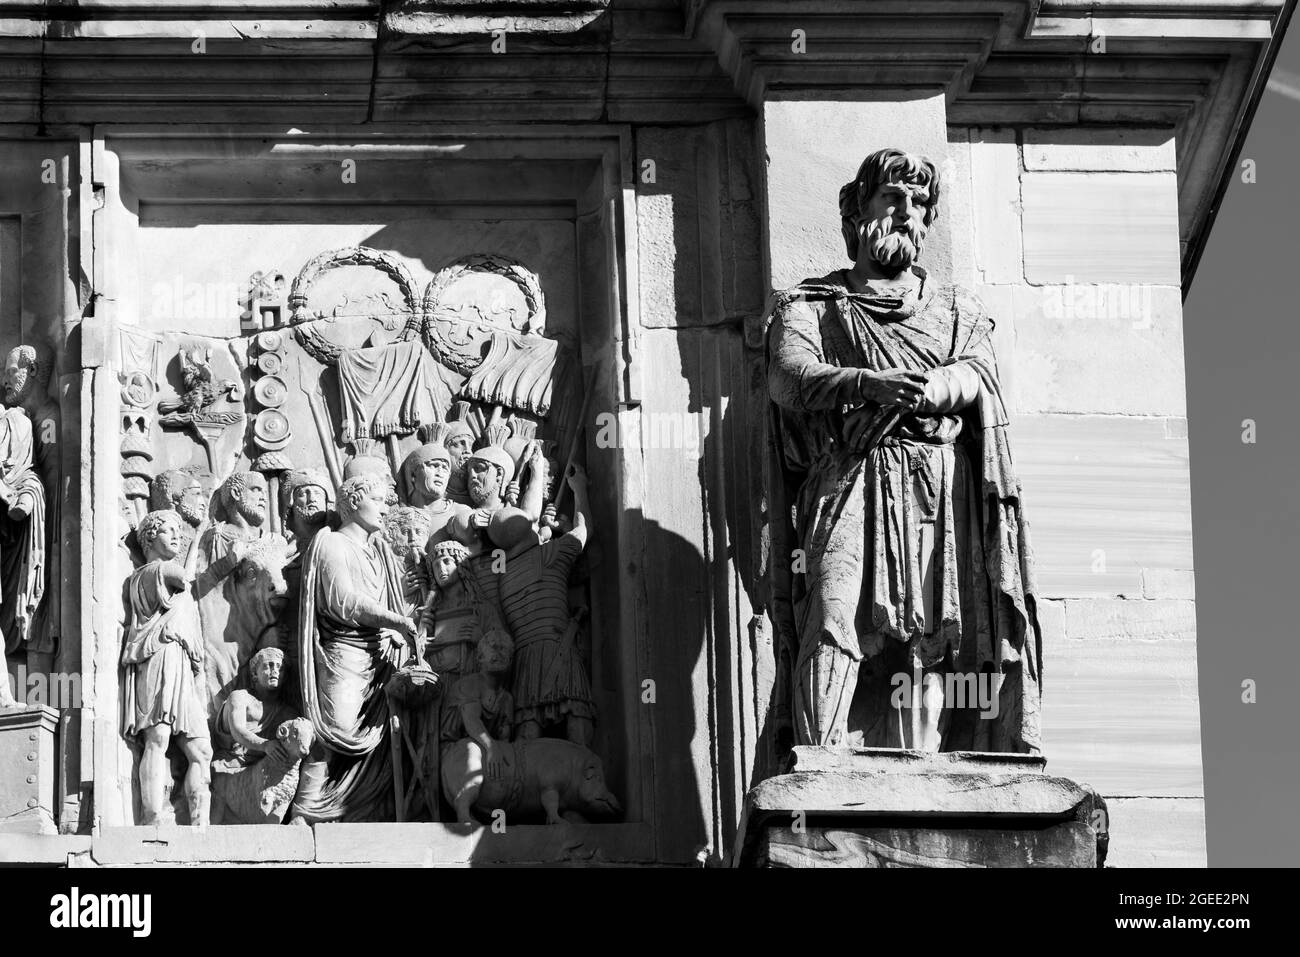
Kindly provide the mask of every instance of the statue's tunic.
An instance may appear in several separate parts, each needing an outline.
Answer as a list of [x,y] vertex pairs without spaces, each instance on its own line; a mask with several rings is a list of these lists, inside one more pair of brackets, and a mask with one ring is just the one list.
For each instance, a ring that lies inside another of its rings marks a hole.
[[[792,667],[796,743],[847,745],[851,719],[867,746],[897,746],[897,718],[888,714],[889,677],[925,668],[1004,674],[997,719],[977,722],[970,711],[948,715],[944,748],[1039,751],[1038,709],[1041,647],[1033,594],[1032,557],[1007,436],[1007,423],[991,342],[992,321],[974,295],[959,286],[930,284],[918,268],[921,284],[903,298],[849,292],[841,271],[778,294],[772,310],[767,349],[771,417],[774,619],[790,646],[784,664]],[[926,370],[962,363],[979,379],[978,395],[969,408],[918,416],[861,399],[863,370]]]
[[464,705],[476,703],[480,706],[480,714],[483,725],[489,736],[498,741],[509,741],[512,735],[514,704],[512,695],[504,688],[490,689],[487,684],[487,677],[478,672],[458,678],[449,688],[443,703],[441,721],[441,747],[445,749],[468,735],[461,709]]
[[571,616],[568,595],[570,573],[585,545],[586,529],[576,528],[565,534],[508,558],[500,583],[500,604],[515,644],[514,700],[516,725],[531,720],[548,725],[568,716],[592,717],[594,713],[589,681],[576,644],[577,619]]
[[399,611],[403,606],[401,573],[396,558],[377,533],[364,542],[324,528],[313,539],[305,556],[298,625],[299,678],[303,713],[315,726],[318,742],[328,751],[328,760],[306,760],[293,813],[309,822],[336,820],[379,820],[391,818],[391,758],[387,740],[389,709],[384,687],[394,670],[386,655],[384,632],[360,621],[382,608]]
[[189,591],[172,593],[164,578],[164,561],[151,561],[133,573],[127,584],[132,616],[127,628],[122,657],[127,674],[123,689],[123,730],[128,738],[158,724],[170,724],[173,733],[193,738],[209,738],[207,717],[200,700],[196,675],[201,666],[202,656],[196,607]]
[[21,408],[0,409],[0,478],[14,490],[17,500],[25,505],[29,515],[19,520],[10,516],[8,506],[0,502],[0,624],[6,655],[20,650],[49,651],[54,649],[34,627],[46,586],[46,549],[45,492],[33,467],[33,433],[31,420]]

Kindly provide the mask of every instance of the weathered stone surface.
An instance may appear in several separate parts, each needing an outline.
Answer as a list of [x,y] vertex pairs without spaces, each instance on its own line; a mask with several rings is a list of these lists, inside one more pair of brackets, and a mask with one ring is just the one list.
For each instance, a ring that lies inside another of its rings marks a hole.
[[1022,415],[1013,419],[1014,446],[1027,517],[1031,523],[1039,588],[1045,598],[1140,596],[1142,569],[1192,567],[1192,527],[1187,439],[1170,436],[1163,419],[1120,416]]
[[328,824],[316,825],[316,861],[322,864],[342,864],[364,861],[397,865],[478,865],[492,863],[607,863],[648,861],[654,858],[652,835],[643,825],[515,825],[505,822],[505,831],[495,831],[490,827],[430,824]]
[[972,129],[970,133],[971,168],[972,182],[979,185],[972,192],[974,204],[973,222],[976,264],[981,282],[987,283],[1019,283],[1024,281],[1024,261],[1019,148],[1014,130]]
[[1178,237],[1177,184],[1174,174],[1026,172],[1022,178],[1025,277],[1031,284],[1076,283],[1142,283],[1181,286]]
[[1178,599],[1195,600],[1195,583],[1193,570],[1188,569],[1150,568],[1142,570],[1142,587],[1143,597],[1150,599]]
[[1170,867],[1179,868],[1205,868],[1207,863],[1205,806],[1202,798],[1126,798],[1114,797],[1106,800],[1111,837],[1107,867],[1126,868]]
[[[54,834],[55,788],[56,769],[54,741],[58,718],[57,710],[40,705],[30,705],[12,709],[0,709],[0,835],[13,833]],[[8,674],[0,674],[0,680],[8,681]],[[0,844],[6,839],[0,836]]]
[[1042,757],[1022,754],[955,753],[799,747],[794,752],[794,770],[762,781],[748,793],[734,861],[738,866],[898,866],[917,867],[1010,866],[1095,866],[1101,832],[1094,811],[1102,807],[1093,791],[1064,778],[1044,774]]
[[1137,172],[1172,171],[1177,168],[1175,141],[1171,134],[1163,130],[1118,128],[1114,129],[1077,128],[1068,130],[1037,128],[1024,130],[1023,162],[1026,170],[1087,171],[1124,171]]
[[1071,639],[1126,639],[1159,640],[1172,639],[1194,640],[1196,634],[1195,601],[1178,599],[1159,599],[1143,600],[1090,598],[1066,600],[1066,632]]
[[1051,772],[1087,782],[1105,795],[1202,797],[1204,793],[1201,759],[1200,708],[1195,641],[1189,640],[1067,639],[1045,631],[1044,658],[1052,664],[1045,680],[1043,715]]
[[943,180],[944,204],[943,216],[948,220],[949,234],[952,238],[952,274],[953,280],[972,287],[977,281],[974,225],[975,191],[971,168],[972,152],[970,130],[960,127],[948,127],[948,154],[940,169]]
[[962,817],[994,817],[1012,814],[1053,817],[1067,815],[1087,794],[1072,781],[1047,775],[1038,770],[1012,772],[964,768],[903,772],[894,767],[878,771],[792,772],[767,779],[750,791],[752,814],[765,814],[789,809],[805,811],[809,815],[833,814],[854,816],[911,815]]
[[1017,404],[1019,369],[1016,361],[1015,294],[1016,286],[1008,284],[981,283],[974,288],[978,297],[993,320],[993,342],[995,353],[1000,358],[998,370],[1003,390],[1003,398],[1009,414],[1014,414],[1019,411]]
[[793,868],[997,868],[1020,867],[1049,868],[1095,868],[1098,838],[1089,824],[1071,821],[1032,831],[991,828],[979,829],[802,827],[798,832],[789,827],[766,829],[755,850],[755,864],[760,867]]
[[1080,284],[1013,287],[1014,325],[1015,409],[1022,413],[1052,412],[1182,416],[1187,412],[1183,353],[1181,289],[1137,283]]
[[243,825],[200,828],[167,826],[159,827],[106,827],[93,837],[92,856],[97,863],[104,865],[165,863],[216,863],[311,862],[315,856],[315,839],[311,826]]
[[48,864],[62,866],[69,864],[70,856],[89,854],[93,839],[88,835],[27,834],[0,830],[0,864]]
[[1040,755],[1004,752],[951,751],[947,752],[928,752],[906,749],[872,748],[842,748],[811,745],[796,745],[791,751],[790,770],[802,772],[843,771],[893,771],[901,774],[914,773],[976,771],[987,773],[1019,773],[1043,771],[1047,759]]

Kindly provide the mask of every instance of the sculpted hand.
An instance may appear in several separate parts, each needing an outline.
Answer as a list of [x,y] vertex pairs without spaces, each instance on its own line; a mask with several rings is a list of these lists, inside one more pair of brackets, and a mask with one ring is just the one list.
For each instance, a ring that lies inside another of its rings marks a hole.
[[498,779],[503,777],[505,768],[507,764],[502,749],[494,740],[489,745],[485,754],[485,763],[488,779]]
[[417,562],[407,568],[404,582],[407,592],[416,592],[423,594],[429,584],[422,562]]
[[586,490],[588,485],[588,478],[584,468],[577,463],[573,463],[570,467],[566,477],[570,488],[576,493]]
[[519,483],[513,480],[507,486],[503,499],[506,504],[512,506],[517,505],[521,490]]
[[485,508],[480,508],[473,511],[470,516],[470,526],[477,529],[484,529],[488,527],[491,517],[491,512]]
[[288,755],[284,745],[281,741],[277,740],[269,741],[264,751],[266,760],[276,761],[286,759]]
[[863,378],[861,392],[863,398],[881,405],[892,405],[908,411],[916,411],[925,399],[925,391],[928,379],[926,373],[895,369],[889,369],[878,372],[867,372]]

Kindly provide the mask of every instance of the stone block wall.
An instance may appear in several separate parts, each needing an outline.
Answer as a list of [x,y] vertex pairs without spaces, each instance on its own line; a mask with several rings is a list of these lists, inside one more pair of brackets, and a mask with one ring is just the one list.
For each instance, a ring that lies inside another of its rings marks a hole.
[[1112,865],[1205,865],[1205,852],[1180,275],[1175,141],[1171,132],[1158,130],[950,128],[949,150],[970,173],[971,212],[972,272],[969,278],[999,323],[997,343],[1027,513],[1033,534],[1044,637],[1044,733],[1050,771],[1089,783],[1106,795],[1111,811]]
[[[1115,866],[1201,865],[1205,858],[1174,141],[1166,130],[993,129],[946,126],[940,99],[897,104],[773,103],[755,128],[739,121],[698,128],[638,128],[633,139],[637,169],[654,159],[656,182],[635,185],[639,394],[628,415],[640,423],[647,479],[643,561],[651,584],[657,568],[689,569],[670,590],[652,586],[644,593],[651,650],[646,675],[669,675],[682,696],[654,709],[654,777],[660,808],[676,807],[661,857],[681,861],[696,847],[716,851],[733,833],[739,798],[766,769],[775,695],[770,624],[762,608],[761,478],[756,467],[764,404],[759,317],[766,292],[845,265],[835,193],[869,150],[893,144],[923,149],[940,163],[945,182],[941,213],[923,261],[932,274],[972,284],[997,320],[996,342],[1034,544],[1044,636],[1044,734],[1050,772],[1093,785],[1110,801]],[[749,135],[761,168],[742,160]],[[763,245],[756,247],[756,221],[767,224]],[[696,794],[688,809],[671,795]]]

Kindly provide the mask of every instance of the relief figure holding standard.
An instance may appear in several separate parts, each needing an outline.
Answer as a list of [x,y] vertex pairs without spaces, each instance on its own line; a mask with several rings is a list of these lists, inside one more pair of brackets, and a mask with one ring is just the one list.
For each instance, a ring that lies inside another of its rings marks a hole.
[[[842,227],[853,266],[780,292],[774,300],[766,342],[770,416],[773,616],[786,649],[795,744],[1038,753],[1041,646],[1027,524],[1023,518],[991,336],[994,322],[974,295],[960,285],[935,283],[916,263],[939,207],[938,169],[925,158],[889,148],[870,155],[840,195]],[[950,693],[959,676],[992,685],[997,707],[982,709]]]

